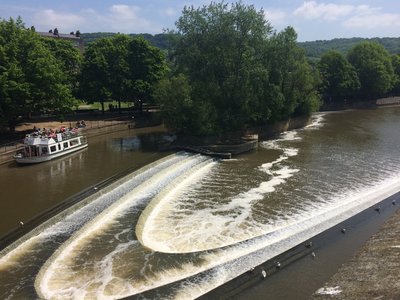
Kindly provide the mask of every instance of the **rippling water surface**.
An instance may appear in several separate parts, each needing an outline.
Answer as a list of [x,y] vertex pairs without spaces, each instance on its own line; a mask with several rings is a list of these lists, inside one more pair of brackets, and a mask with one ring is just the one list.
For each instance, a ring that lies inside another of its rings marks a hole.
[[[231,160],[215,160],[208,157],[186,153],[173,154],[145,166],[45,224],[35,232],[2,253],[0,259],[1,297],[15,298],[39,296],[45,298],[116,298],[134,295],[147,291],[146,297],[184,299],[197,297],[265,261],[400,190],[400,168],[399,143],[400,108],[386,108],[377,110],[351,111],[314,115],[312,124],[304,129],[284,133],[272,140],[261,142],[258,150]],[[132,151],[132,146],[118,148],[122,151]]]

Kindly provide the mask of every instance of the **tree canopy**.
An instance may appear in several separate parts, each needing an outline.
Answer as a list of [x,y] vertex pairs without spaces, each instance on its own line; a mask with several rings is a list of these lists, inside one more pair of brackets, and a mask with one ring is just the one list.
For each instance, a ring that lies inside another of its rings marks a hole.
[[400,93],[400,54],[396,54],[398,55],[392,55],[391,59],[394,72],[394,79],[393,88],[393,92],[398,93]]
[[75,96],[79,85],[78,81],[83,57],[77,48],[70,42],[66,40],[53,38],[48,38],[42,37],[42,41],[56,59],[60,66],[63,72],[66,77],[66,82],[69,83]]
[[354,67],[347,61],[346,57],[339,52],[334,50],[325,52],[318,64],[319,69],[321,77],[321,87],[324,94],[328,97],[345,97],[353,94],[357,92],[360,88],[360,84],[357,73]]
[[134,101],[138,102],[149,100],[151,96],[153,85],[166,73],[166,63],[162,51],[152,46],[142,38],[134,38],[122,34],[118,34],[111,37],[99,39],[89,45],[86,50],[81,75],[81,94],[83,98],[90,102],[99,101],[103,103],[108,100],[127,101]]
[[[192,134],[214,134],[223,132],[241,130],[249,126],[260,125],[287,118],[297,113],[308,113],[318,106],[318,98],[314,90],[315,83],[313,71],[307,63],[304,53],[296,44],[297,35],[291,27],[282,32],[274,35],[271,25],[266,21],[263,10],[258,11],[252,6],[246,6],[240,2],[230,5],[222,1],[198,8],[191,6],[184,8],[182,15],[176,23],[177,30],[172,50],[174,66],[174,76],[169,83],[165,82],[158,88],[171,89],[171,85],[176,85],[177,80],[184,81],[187,86],[179,97],[184,103],[180,110],[181,115],[173,119],[176,123],[175,127]],[[162,107],[170,107],[167,98],[158,96],[167,94],[158,91],[157,98]]]
[[352,48],[347,55],[348,60],[354,67],[358,75],[361,85],[360,90],[363,95],[372,96],[377,96],[382,95],[392,89],[395,78],[390,55],[386,49],[380,44],[373,42],[361,42]]
[[53,110],[64,111],[69,109],[74,101],[71,88],[69,76],[65,72],[59,60],[47,45],[34,31],[26,29],[20,17],[15,22],[11,17],[10,20],[0,20],[0,118],[3,123],[7,123],[12,131],[19,116],[24,116],[32,112],[39,112],[45,110]]

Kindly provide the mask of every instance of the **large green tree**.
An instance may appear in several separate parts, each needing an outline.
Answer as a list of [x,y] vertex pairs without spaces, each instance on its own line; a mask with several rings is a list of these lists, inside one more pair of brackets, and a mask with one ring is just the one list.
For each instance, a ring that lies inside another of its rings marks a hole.
[[339,52],[334,50],[330,50],[323,54],[318,64],[318,68],[321,75],[322,82],[321,83],[322,92],[326,97],[336,99],[340,98],[342,99],[357,92],[360,87],[360,84],[357,73],[353,66],[348,62],[344,55]]
[[381,45],[375,42],[361,42],[352,48],[347,55],[348,60],[354,67],[357,72],[361,86],[361,93],[365,96],[378,96],[383,95],[392,89],[394,82],[394,74],[390,55],[386,49]]
[[19,18],[15,21],[12,19],[0,21],[0,118],[3,123],[8,123],[10,130],[14,130],[18,117],[27,115],[33,112],[39,112],[43,110],[50,110],[65,111],[69,109],[74,101],[68,79],[60,65],[57,59],[46,45],[42,41],[38,34],[33,31],[25,29],[23,21]]
[[[207,120],[209,126],[202,126],[200,134],[208,134],[220,130],[231,130],[242,129],[248,121],[249,116],[257,117],[253,113],[254,106],[252,102],[262,96],[259,92],[263,90],[266,78],[266,73],[263,64],[263,55],[265,48],[265,42],[271,32],[271,27],[264,17],[263,11],[258,11],[252,6],[246,6],[241,3],[231,5],[221,2],[199,8],[185,7],[181,16],[176,24],[180,38],[175,46],[175,59],[179,71],[186,73],[192,88],[191,97],[199,111],[198,118]],[[204,128],[211,132],[203,132]]]
[[295,31],[292,27],[288,27],[281,32],[274,34],[267,46],[267,59],[266,63],[269,79],[269,87],[267,90],[268,107],[271,112],[270,122],[286,119],[293,116],[309,114],[319,108],[319,96],[316,89],[319,80],[317,72],[311,68],[307,61],[304,50],[297,45],[297,35]]
[[151,97],[154,84],[163,77],[166,71],[166,63],[162,51],[152,46],[141,37],[134,38],[122,34],[118,34],[111,37],[99,39],[89,45],[85,53],[81,76],[81,92],[84,98],[90,102],[100,101],[102,104],[108,100],[127,101],[133,101],[140,104],[144,101],[148,101]]
[[78,48],[69,41],[57,38],[49,38],[43,37],[42,41],[56,59],[60,66],[64,74],[74,93],[76,94],[79,83],[78,81],[83,57]]
[[[172,50],[175,74],[183,73],[191,92],[183,98],[187,99],[181,111],[181,115],[174,119],[184,132],[202,135],[236,131],[257,125],[262,125],[298,114],[308,113],[319,106],[318,96],[315,92],[316,77],[306,60],[304,53],[296,44],[297,35],[291,27],[280,33],[275,35],[262,10],[257,10],[252,6],[247,6],[240,2],[231,5],[225,2],[220,2],[197,8],[192,6],[184,8],[182,15],[176,23],[177,29]],[[164,83],[164,88],[170,89],[169,84],[175,84],[175,79]],[[166,102],[166,98],[158,100]]]

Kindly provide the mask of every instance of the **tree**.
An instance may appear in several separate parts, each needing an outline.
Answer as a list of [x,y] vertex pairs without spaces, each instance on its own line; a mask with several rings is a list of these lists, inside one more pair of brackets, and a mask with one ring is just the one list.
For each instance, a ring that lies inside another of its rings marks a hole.
[[361,42],[350,50],[347,56],[349,61],[355,69],[359,78],[361,86],[361,93],[367,96],[379,96],[384,94],[390,90],[393,86],[394,78],[394,74],[391,62],[391,58],[387,50],[385,50],[383,46],[375,42]]
[[334,50],[330,50],[323,54],[318,64],[318,68],[321,75],[322,80],[321,85],[323,94],[327,97],[342,98],[342,99],[357,92],[360,87],[360,83],[355,69],[340,52]]
[[48,38],[43,37],[42,41],[56,59],[60,66],[63,72],[66,77],[67,82],[71,85],[72,90],[76,95],[79,83],[78,82],[81,68],[82,60],[82,55],[76,46],[74,46],[71,42],[64,40],[60,39]]
[[129,78],[131,81],[130,88],[130,99],[134,100],[140,106],[140,110],[142,109],[141,104],[144,102],[148,102],[152,101],[153,87],[161,78],[163,78],[167,71],[167,66],[164,55],[161,50],[151,45],[143,37],[131,38],[129,45],[128,46],[128,52],[127,61],[129,68]]
[[319,96],[316,89],[319,79],[316,72],[307,62],[304,50],[297,45],[297,35],[295,31],[292,27],[287,27],[281,32],[274,34],[268,44],[267,50],[266,63],[268,71],[269,83],[269,92],[267,105],[271,112],[271,116],[270,121],[272,122],[286,119],[293,116],[309,114],[319,108]]
[[[161,103],[163,107],[170,108],[170,104],[183,106],[178,110],[181,116],[172,120],[176,122],[174,127],[180,128],[183,132],[200,135],[219,134],[235,131],[241,131],[252,126],[261,125],[288,118],[295,115],[308,114],[319,107],[319,98],[316,92],[317,74],[307,62],[304,52],[296,44],[297,35],[293,28],[289,27],[279,34],[274,33],[262,10],[258,11],[252,6],[246,6],[240,2],[230,5],[222,1],[198,8],[186,7],[176,24],[178,31],[173,34],[172,60],[175,64],[174,74],[183,74],[189,88],[186,102]],[[173,77],[160,88],[171,89],[177,79]],[[165,98],[167,102],[173,99]]]
[[263,57],[265,42],[271,32],[271,27],[264,17],[263,11],[256,11],[253,6],[246,6],[241,3],[237,3],[230,6],[226,3],[214,3],[197,9],[193,7],[185,7],[181,16],[176,24],[178,31],[179,38],[177,43],[174,47],[174,58],[178,71],[187,75],[191,89],[191,98],[198,112],[195,117],[210,123],[206,126],[202,126],[203,130],[193,129],[199,134],[210,134],[219,131],[229,131],[243,129],[248,122],[250,116],[256,117],[254,102],[262,96],[261,92],[265,84],[265,71],[263,65]]
[[393,92],[397,94],[400,93],[400,54],[396,54],[391,56],[392,65],[394,72],[394,77]]
[[165,123],[169,128],[178,129],[185,131],[191,128],[190,123],[192,119],[191,113],[194,111],[193,102],[190,95],[191,93],[191,89],[187,79],[182,73],[170,78],[165,78],[159,81],[159,82],[154,90],[154,98],[157,104],[159,104]]
[[28,115],[33,112],[39,112],[43,110],[56,110],[61,112],[69,110],[74,100],[68,81],[68,77],[64,73],[56,59],[51,52],[44,44],[37,33],[33,31],[25,29],[23,22],[19,17],[15,22],[11,17],[9,21],[0,20],[0,89],[0,117],[3,123],[8,123],[10,130],[13,131],[17,122],[18,117]]
[[127,36],[123,35],[116,35],[110,38],[102,38],[90,44],[87,48],[85,52],[81,75],[80,86],[81,94],[88,102],[92,103],[97,101],[101,103],[103,113],[104,111],[104,102],[113,99],[118,99],[119,101],[121,91],[117,91],[117,96],[114,91],[118,86],[124,90],[123,81],[128,78],[128,67],[125,60],[128,40]]
[[104,101],[112,100],[123,101],[134,101],[139,104],[144,100],[150,100],[153,85],[165,74],[166,68],[165,58],[160,50],[152,46],[142,38],[134,38],[122,34],[118,34],[111,37],[97,40],[89,45],[85,53],[81,79],[81,92],[84,98],[90,102],[100,101],[104,112]]

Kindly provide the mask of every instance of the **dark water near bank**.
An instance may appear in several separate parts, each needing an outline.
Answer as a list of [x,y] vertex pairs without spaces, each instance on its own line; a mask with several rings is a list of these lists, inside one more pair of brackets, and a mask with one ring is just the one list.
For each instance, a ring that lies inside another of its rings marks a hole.
[[[400,190],[400,162],[399,149],[400,107],[371,110],[338,112],[314,116],[313,124],[305,129],[285,133],[273,140],[261,143],[259,150],[228,161],[217,161],[203,156],[181,153],[163,158],[154,151],[155,136],[136,136],[131,132],[89,140],[89,150],[45,164],[20,168],[12,164],[0,167],[1,209],[1,231],[5,232],[24,220],[91,185],[129,167],[142,169],[123,180],[120,185],[101,192],[82,207],[72,209],[64,216],[54,219],[9,253],[3,252],[0,258],[1,298],[19,298],[34,297],[37,293],[44,298],[118,298],[145,292],[147,297],[184,299],[197,297],[284,251],[294,246]],[[297,279],[289,272],[279,286]]]

